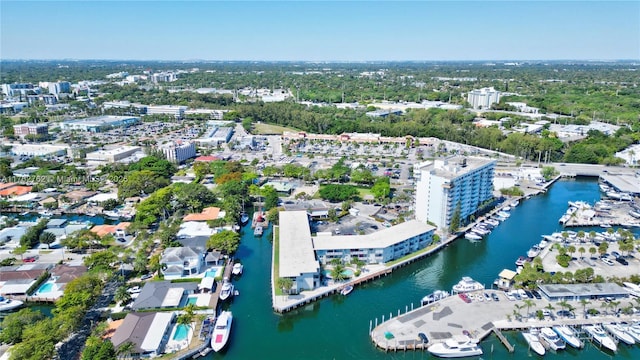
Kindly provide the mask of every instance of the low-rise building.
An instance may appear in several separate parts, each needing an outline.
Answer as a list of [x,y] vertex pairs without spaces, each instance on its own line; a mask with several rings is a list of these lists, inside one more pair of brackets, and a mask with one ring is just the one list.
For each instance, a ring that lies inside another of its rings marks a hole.
[[185,111],[187,110],[187,106],[165,105],[148,105],[146,109],[146,115],[168,115],[173,116],[177,119],[180,120],[184,118]]
[[164,250],[160,261],[165,279],[173,279],[185,277],[191,277],[200,273],[204,257],[195,250],[189,247],[171,247]]
[[167,160],[176,163],[182,163],[188,159],[196,157],[196,150],[195,143],[189,142],[176,141],[162,145],[160,148]]
[[48,124],[40,124],[26,123],[24,124],[13,125],[14,133],[17,136],[23,137],[27,135],[44,135],[44,136],[48,135]]
[[370,234],[362,235],[319,235],[313,238],[313,248],[319,261],[323,264],[329,263],[334,259],[341,259],[344,263],[348,263],[355,259],[371,264],[382,264],[399,258],[427,247],[432,243],[435,227],[416,220],[411,220]]
[[121,146],[116,148],[110,149],[105,149],[92,152],[86,154],[86,160],[89,161],[108,163],[112,163],[127,158],[136,153],[142,151],[142,148],[138,146]]
[[170,281],[155,281],[145,283],[140,293],[132,305],[132,309],[137,310],[146,309],[177,308],[183,306],[187,300],[188,294],[193,294],[197,289],[197,283],[193,282],[173,283]]
[[133,344],[130,354],[142,357],[155,357],[161,355],[164,351],[165,346],[168,342],[175,315],[173,312],[150,312],[138,313],[134,312],[128,314],[112,336],[111,341],[116,349],[127,341]]
[[221,209],[217,207],[208,207],[203,209],[201,213],[194,213],[188,214],[184,216],[183,221],[187,222],[194,221],[210,221],[220,219],[225,217],[226,213],[225,211],[221,211]]
[[294,293],[298,293],[303,290],[308,290],[316,288],[320,283],[320,265],[315,256],[308,219],[306,211],[283,211],[279,213],[280,222],[279,237],[279,266],[278,273],[279,277],[293,279],[293,284],[291,290]]
[[629,292],[621,286],[615,283],[591,283],[587,284],[545,284],[539,285],[540,294],[549,301],[579,301],[583,299],[587,300],[596,299],[612,298],[616,299],[629,297]]
[[71,154],[71,147],[68,145],[36,144],[26,144],[12,143],[8,143],[4,145],[11,146],[11,153],[14,155],[23,156],[62,156]]
[[77,130],[98,133],[96,132],[101,132],[118,127],[125,127],[139,123],[140,117],[104,115],[78,120],[65,121],[59,124],[62,130]]

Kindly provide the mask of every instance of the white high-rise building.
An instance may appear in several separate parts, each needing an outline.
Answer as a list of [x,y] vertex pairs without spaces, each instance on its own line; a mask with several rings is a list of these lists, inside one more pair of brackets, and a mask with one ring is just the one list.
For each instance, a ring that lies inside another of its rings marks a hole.
[[187,142],[177,141],[162,146],[161,149],[165,156],[167,160],[176,163],[181,163],[188,159],[196,157],[196,148],[195,143]]
[[462,224],[478,210],[481,204],[493,197],[493,180],[496,161],[484,158],[455,156],[446,159],[426,162],[414,165],[414,175],[417,181],[416,186],[415,213],[417,221],[430,222],[442,229],[448,230],[454,214],[459,205],[460,217]]
[[490,88],[474,89],[468,93],[468,101],[471,105],[473,109],[489,109],[492,104],[499,102],[501,93],[492,87],[488,87]]

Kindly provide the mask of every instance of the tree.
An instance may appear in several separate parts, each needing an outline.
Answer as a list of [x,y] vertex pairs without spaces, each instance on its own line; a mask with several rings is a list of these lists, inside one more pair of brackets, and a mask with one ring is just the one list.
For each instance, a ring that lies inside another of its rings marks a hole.
[[586,253],[586,249],[584,247],[580,247],[578,250],[578,251],[581,255],[581,258],[585,257],[584,256],[585,251]]
[[168,186],[169,182],[168,178],[161,177],[156,173],[150,170],[132,171],[118,186],[118,198],[123,199],[128,197],[139,196],[142,194],[150,194],[159,189]]
[[461,224],[461,204],[462,203],[458,202],[451,218],[449,228],[449,233],[454,233],[457,231]]
[[381,200],[386,198],[390,196],[391,192],[390,181],[388,177],[380,177],[375,180],[371,190],[372,193],[376,199]]
[[345,266],[341,263],[334,265],[330,272],[331,277],[333,278],[335,282],[340,282],[348,278],[348,276],[344,274]]
[[114,300],[124,305],[130,301],[131,299],[131,294],[129,293],[126,285],[124,285],[117,288],[115,293],[114,296]]
[[50,250],[50,244],[51,244],[56,241],[56,237],[54,234],[45,231],[45,232],[42,233],[39,238],[40,243],[44,244],[48,244],[47,245]]
[[290,290],[293,286],[293,281],[291,278],[285,277],[279,277],[276,281],[276,286],[280,289],[281,289],[283,293],[287,293],[288,294]]
[[117,255],[113,252],[109,250],[102,251],[96,252],[84,258],[84,263],[90,270],[101,271],[105,271],[109,272],[113,270],[113,266],[112,265],[118,261]]
[[586,306],[591,303],[590,302],[590,301],[586,299],[581,299],[580,302],[583,307],[583,315],[586,319]]
[[20,256],[21,257],[21,261],[24,261],[23,255],[27,252],[28,248],[26,245],[22,245],[20,246],[15,248],[12,252],[12,253]]
[[262,188],[262,193],[264,197],[265,198],[264,203],[265,210],[269,210],[278,206],[279,197],[277,191],[271,186],[266,186]]
[[558,175],[558,172],[554,167],[550,166],[544,166],[541,171],[541,173],[545,181],[549,181],[553,179],[554,177]]
[[134,343],[130,341],[123,342],[125,343],[120,344],[116,350],[116,354],[118,358],[123,357],[127,358],[135,348],[135,347]]
[[596,254],[597,253],[597,249],[594,247],[589,247],[589,252],[592,256]]
[[116,360],[116,354],[115,350],[111,341],[104,341],[100,338],[96,336],[90,336],[87,340],[84,350],[82,352],[81,360]]
[[30,308],[23,308],[17,312],[8,314],[5,316],[0,325],[1,330],[0,335],[0,342],[10,344],[20,343],[22,340],[23,330],[27,327],[45,318],[45,316],[39,311],[35,311]]
[[228,255],[235,253],[240,243],[240,235],[233,231],[228,230],[224,230],[211,236],[207,243],[207,247],[210,249],[216,249]]
[[320,189],[319,193],[322,198],[329,201],[334,202],[344,201],[350,199],[358,194],[358,190],[354,186],[348,185],[329,184]]
[[531,315],[530,314],[530,308],[535,305],[535,302],[533,300],[529,299],[527,299],[523,300],[524,303],[527,308],[527,316]]
[[[193,322],[195,317],[195,305],[193,304],[188,304],[184,309],[183,313],[177,316],[176,323],[179,325],[187,326],[191,329],[193,330],[192,325]],[[189,346],[190,348],[190,344],[189,342]]]

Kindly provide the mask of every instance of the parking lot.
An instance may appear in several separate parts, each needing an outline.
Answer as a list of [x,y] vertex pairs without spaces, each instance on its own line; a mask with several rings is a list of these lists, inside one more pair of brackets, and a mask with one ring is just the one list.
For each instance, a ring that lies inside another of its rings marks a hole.
[[[633,254],[623,254],[619,250],[619,245],[615,242],[609,242],[608,252],[601,257],[598,255],[592,255],[587,251],[582,257],[578,252],[571,254],[574,258],[569,263],[567,268],[561,267],[557,262],[556,257],[558,254],[557,250],[548,252],[546,251],[542,253],[543,266],[546,272],[565,272],[569,271],[574,272],[577,270],[589,267],[593,268],[595,275],[600,275],[605,278],[614,277],[627,277],[640,274],[640,260]],[[597,247],[592,244],[577,243],[573,244],[578,250],[581,246],[588,250],[591,247]],[[625,261],[628,265],[623,265]]]

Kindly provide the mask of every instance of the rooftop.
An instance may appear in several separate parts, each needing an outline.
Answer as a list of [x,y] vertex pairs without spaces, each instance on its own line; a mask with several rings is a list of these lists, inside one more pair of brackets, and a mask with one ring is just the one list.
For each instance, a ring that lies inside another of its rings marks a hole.
[[614,187],[619,191],[626,192],[634,194],[640,193],[640,178],[633,175],[625,174],[603,174],[600,175],[603,180],[610,184]]
[[320,266],[315,256],[308,219],[306,211],[281,211],[279,214],[280,219],[279,242],[279,275],[282,277],[296,277],[304,273],[315,273],[319,271]]
[[225,212],[220,210],[220,208],[216,207],[208,207],[203,209],[201,213],[194,213],[186,215],[183,219],[183,221],[204,221],[215,220],[221,218],[225,216]]
[[587,296],[591,295],[596,296],[600,296],[623,295],[628,294],[628,291],[615,283],[594,283],[590,284],[549,284],[539,285],[540,290],[550,297],[562,297],[569,298],[577,296]]
[[426,233],[435,230],[435,227],[416,220],[412,220],[375,232],[371,234],[359,235],[317,236],[313,238],[314,250],[350,249],[359,248],[384,248],[395,244],[406,239]]
[[496,160],[477,157],[453,156],[442,160],[429,161],[414,165],[414,171],[429,171],[433,174],[444,178],[453,179],[459,177],[491,163],[495,164]]

